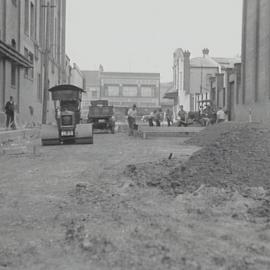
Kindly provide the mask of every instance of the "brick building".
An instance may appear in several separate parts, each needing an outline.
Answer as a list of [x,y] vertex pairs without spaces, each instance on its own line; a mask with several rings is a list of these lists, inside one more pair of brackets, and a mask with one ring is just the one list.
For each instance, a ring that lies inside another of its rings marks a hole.
[[269,41],[270,31],[270,0],[243,0],[243,13],[242,36],[242,65],[241,86],[240,91],[234,93],[235,119],[248,122],[250,115],[254,121],[270,121],[270,45]]
[[[105,72],[101,65],[99,71],[83,71],[85,78],[85,83],[87,92],[88,100],[101,99],[109,100],[109,104],[114,106],[116,115],[122,119],[128,108],[135,104],[137,105],[139,115],[148,114],[155,109],[160,107],[160,73],[142,73],[120,72]],[[84,106],[88,105],[83,100]]]
[[[67,78],[66,70],[65,37],[66,0],[49,1],[41,0],[1,0],[0,3],[0,101],[0,111],[3,117],[4,105],[11,95],[14,97],[16,105],[16,117],[18,124],[24,125],[30,120],[29,105],[34,109],[34,118],[36,122],[41,122],[43,93],[44,87],[44,56],[46,45],[46,41],[48,38],[49,50],[48,79],[49,86],[66,82]],[[48,120],[53,118],[53,113],[48,113]],[[46,36],[46,25],[48,25],[48,35]],[[48,111],[50,111],[50,101]]]

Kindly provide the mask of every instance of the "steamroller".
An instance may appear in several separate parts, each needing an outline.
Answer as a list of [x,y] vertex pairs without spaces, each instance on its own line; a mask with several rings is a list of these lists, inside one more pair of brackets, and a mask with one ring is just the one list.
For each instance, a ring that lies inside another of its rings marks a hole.
[[73,143],[78,144],[93,144],[93,128],[91,123],[84,124],[80,123],[81,121],[81,104],[82,94],[84,90],[74,85],[64,84],[66,85],[58,85],[53,87],[48,90],[50,93],[54,104],[55,114],[55,124],[50,125],[46,124],[43,124],[41,130],[41,142],[43,146],[49,145],[53,145]]

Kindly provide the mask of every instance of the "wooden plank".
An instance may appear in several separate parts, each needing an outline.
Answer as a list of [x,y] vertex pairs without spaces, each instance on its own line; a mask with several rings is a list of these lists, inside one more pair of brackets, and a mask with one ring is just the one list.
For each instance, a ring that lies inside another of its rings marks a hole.
[[201,131],[205,128],[203,127],[169,127],[139,127],[139,130],[142,132],[151,132],[156,133],[160,132],[169,133],[179,133],[184,132],[182,133],[191,132],[196,133]]
[[203,127],[140,127],[139,129],[142,135],[143,139],[145,139],[149,137],[178,137],[189,136],[192,134],[197,133],[203,130],[205,128]]

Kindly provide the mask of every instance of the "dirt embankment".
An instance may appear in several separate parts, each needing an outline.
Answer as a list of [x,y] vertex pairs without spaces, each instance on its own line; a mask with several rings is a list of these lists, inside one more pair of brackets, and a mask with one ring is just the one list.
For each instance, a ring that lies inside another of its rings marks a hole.
[[244,188],[249,187],[261,187],[268,191],[270,188],[270,129],[266,126],[258,124],[243,124],[226,123],[216,126],[212,126],[187,141],[188,144],[195,144],[203,147],[197,152],[184,164],[180,161],[174,160],[164,160],[147,164],[131,165],[127,167],[125,173],[129,176],[139,185],[156,186],[167,192],[175,195],[183,193],[187,191],[193,191],[197,189],[202,185],[209,187],[225,188],[229,187],[240,191]]

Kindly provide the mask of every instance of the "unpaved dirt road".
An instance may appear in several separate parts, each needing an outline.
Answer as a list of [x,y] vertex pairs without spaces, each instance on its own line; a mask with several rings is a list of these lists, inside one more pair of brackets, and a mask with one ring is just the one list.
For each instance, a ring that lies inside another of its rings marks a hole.
[[[171,192],[164,180],[170,181],[172,174],[175,178],[175,168],[185,168],[182,164],[198,147],[186,145],[183,138],[155,139],[143,140],[120,134],[100,134],[95,136],[94,145],[68,145],[41,148],[39,155],[4,156],[0,157],[0,269],[27,269],[31,270],[64,269],[89,269],[93,270],[126,269],[142,270],[159,269],[204,269],[208,270],[225,269],[270,269],[270,230],[269,219],[249,213],[247,209],[254,209],[265,201],[265,190],[258,188],[249,188],[249,196],[244,196],[233,189],[201,186],[196,190],[175,194]],[[172,159],[168,159],[169,153],[173,153]]]

